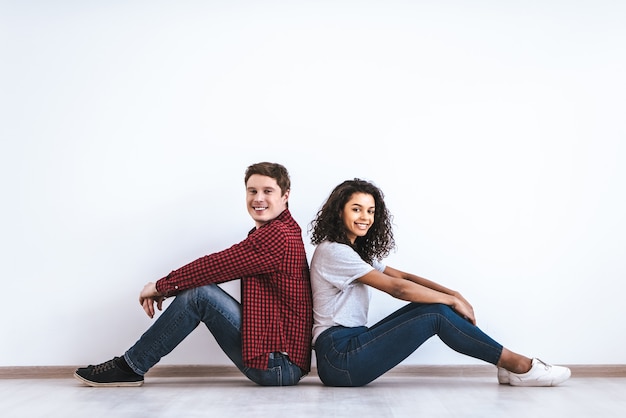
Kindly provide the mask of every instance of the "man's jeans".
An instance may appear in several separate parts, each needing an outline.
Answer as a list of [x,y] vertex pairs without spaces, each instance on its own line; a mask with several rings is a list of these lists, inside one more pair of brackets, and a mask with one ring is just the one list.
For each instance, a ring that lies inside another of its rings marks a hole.
[[423,343],[434,335],[438,335],[443,342],[456,351],[496,365],[499,360],[503,347],[488,336],[478,328],[460,316],[448,306],[440,304],[426,304],[410,303],[370,328],[364,326],[351,328],[336,326],[326,330],[316,339],[315,346],[318,374],[324,384],[330,386],[362,386],[371,382],[403,361]]
[[175,297],[168,308],[160,315],[156,321],[124,355],[125,360],[136,373],[143,375],[163,357],[169,353],[203,321],[221,348],[245,376],[257,384],[267,386],[287,386],[297,384],[303,375],[301,369],[289,361],[288,357],[280,353],[269,353],[268,370],[263,370],[246,367],[243,363],[241,330],[242,322],[242,307],[236,300],[217,285],[213,284],[183,291]]

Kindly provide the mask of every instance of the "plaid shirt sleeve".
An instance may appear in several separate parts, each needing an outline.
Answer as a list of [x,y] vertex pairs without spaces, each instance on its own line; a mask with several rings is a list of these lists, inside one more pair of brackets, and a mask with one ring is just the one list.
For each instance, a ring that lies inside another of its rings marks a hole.
[[263,228],[251,231],[249,235],[245,240],[226,249],[200,258],[174,271],[156,282],[157,291],[166,296],[172,296],[183,290],[213,283],[220,283],[237,279],[244,277],[265,274],[276,270],[284,252],[285,244],[285,238],[273,228],[268,228],[267,231]]

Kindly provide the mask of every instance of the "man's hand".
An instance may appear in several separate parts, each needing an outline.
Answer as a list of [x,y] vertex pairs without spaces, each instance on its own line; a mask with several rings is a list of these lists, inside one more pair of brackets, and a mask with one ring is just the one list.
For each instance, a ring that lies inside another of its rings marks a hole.
[[151,318],[153,318],[155,313],[155,309],[154,304],[156,302],[158,310],[161,311],[164,298],[164,296],[159,293],[156,288],[156,284],[153,282],[148,282],[144,287],[140,293],[139,298],[139,302],[142,306],[147,315]]

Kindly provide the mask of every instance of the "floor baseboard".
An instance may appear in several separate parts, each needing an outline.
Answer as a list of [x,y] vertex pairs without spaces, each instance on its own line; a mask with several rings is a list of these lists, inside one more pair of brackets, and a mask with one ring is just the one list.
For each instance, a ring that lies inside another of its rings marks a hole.
[[[402,376],[406,375],[419,376],[450,376],[477,377],[494,374],[494,368],[490,365],[407,365],[405,366],[398,366],[386,374],[392,376]],[[241,373],[233,366],[191,365],[157,365],[146,376],[159,377],[204,377],[208,376],[225,377],[237,376]],[[55,379],[72,377],[77,366],[19,366],[15,367],[0,367],[0,379],[44,379],[48,378]],[[603,377],[622,378],[626,377],[626,365],[620,364],[594,365],[579,365],[568,365],[572,371],[572,377]],[[317,374],[314,367],[309,376]]]

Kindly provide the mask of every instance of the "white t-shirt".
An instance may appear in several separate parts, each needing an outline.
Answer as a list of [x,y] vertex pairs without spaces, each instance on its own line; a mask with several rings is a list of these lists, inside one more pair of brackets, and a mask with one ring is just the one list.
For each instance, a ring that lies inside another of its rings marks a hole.
[[381,262],[375,262],[371,265],[362,260],[358,254],[349,245],[325,241],[316,246],[311,262],[311,283],[313,295],[313,314],[314,318],[313,333],[313,343],[324,330],[337,325],[348,327],[366,326],[370,299],[370,291],[369,286],[355,281],[375,269],[383,272],[385,267]]

